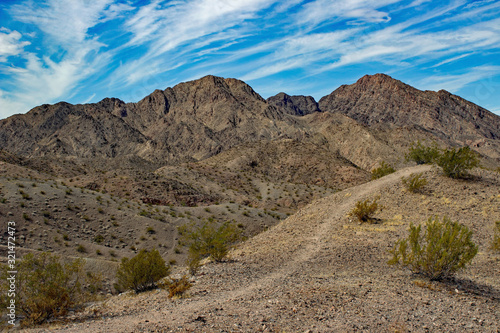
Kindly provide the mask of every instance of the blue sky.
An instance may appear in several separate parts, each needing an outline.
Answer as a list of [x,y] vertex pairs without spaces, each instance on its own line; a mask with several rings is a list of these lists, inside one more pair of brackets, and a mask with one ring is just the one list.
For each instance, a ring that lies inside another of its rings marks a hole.
[[0,119],[15,113],[25,113],[34,106],[62,101],[73,103],[96,102],[106,97],[116,97],[128,102],[136,102],[156,89],[161,89],[210,74],[244,80],[265,98],[282,91],[291,94],[311,95],[317,99],[329,93],[342,84],[351,84],[365,74],[385,73],[423,90],[449,90],[500,115],[500,1],[424,0],[321,0],[299,1],[246,0],[146,1],[81,0],[1,0],[0,5]]

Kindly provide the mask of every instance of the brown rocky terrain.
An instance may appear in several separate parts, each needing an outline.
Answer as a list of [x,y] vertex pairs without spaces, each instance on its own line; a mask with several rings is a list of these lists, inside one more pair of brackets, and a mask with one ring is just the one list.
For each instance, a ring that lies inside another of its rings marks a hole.
[[500,124],[498,120],[498,116],[480,107],[446,91],[421,91],[383,74],[372,75],[366,75],[353,84],[341,86],[329,95],[320,99],[319,104],[320,109],[325,112],[339,112],[367,126],[385,128],[386,126],[400,128],[410,127],[424,130],[433,136],[450,143],[454,142],[463,145],[468,145],[481,152],[494,158],[499,158],[498,141],[500,133]]
[[[353,85],[342,86],[316,103],[311,96],[290,96],[282,93],[265,100],[243,81],[210,76],[162,90],[157,90],[137,103],[125,103],[117,99],[109,98],[95,104],[73,105],[63,102],[53,105],[42,105],[23,115],[16,115],[0,121],[0,147],[12,154],[27,158],[48,156],[73,160],[104,159],[103,165],[114,164],[108,159],[140,159],[160,165],[199,161],[244,143],[288,139],[329,143],[334,150],[336,142],[319,130],[328,121],[322,113],[342,114],[364,126],[369,135],[376,136],[383,132],[383,143],[390,147],[394,146],[387,133],[402,130],[450,145],[469,145],[484,155],[494,159],[499,159],[500,117],[474,104],[443,91],[437,92],[421,91],[383,74],[363,77]],[[339,127],[334,130],[348,131],[355,124],[337,117],[334,121]],[[309,115],[309,121],[303,121],[305,115]],[[391,158],[383,153],[382,158]]]
[[[498,278],[500,267],[500,257],[489,249],[494,221],[500,219],[500,174],[477,169],[473,180],[454,180],[444,177],[436,167],[420,166],[405,169],[375,181],[350,188],[314,202],[269,230],[247,241],[232,253],[230,261],[220,264],[208,263],[194,279],[195,284],[188,297],[174,300],[168,299],[166,291],[159,290],[137,295],[125,294],[92,305],[86,311],[72,315],[72,320],[84,320],[80,323],[55,323],[45,328],[33,329],[28,332],[259,332],[347,332],[358,331],[381,332],[497,332],[500,328],[500,286]],[[447,216],[466,225],[474,231],[474,240],[479,246],[479,252],[468,269],[462,271],[455,279],[434,283],[396,267],[387,265],[388,251],[398,239],[405,236],[410,222],[421,223],[432,215]],[[346,216],[357,201],[378,196],[385,208],[375,216],[378,222],[374,224],[361,224]],[[429,182],[423,194],[413,194],[406,191],[402,185],[400,177],[422,171]]]
[[320,112],[318,104],[312,96],[304,96],[300,95],[296,96],[291,96],[282,92],[274,96],[270,97],[266,100],[268,104],[275,106],[276,108],[284,113],[294,115],[301,116],[316,112]]
[[[196,278],[191,298],[167,301],[164,290],[133,296],[116,296],[72,316],[73,320],[84,320],[84,324],[64,328],[79,331],[142,331],[344,331],[433,331],[479,330],[494,331],[498,322],[498,257],[487,250],[492,224],[498,218],[498,169],[500,165],[500,117],[447,92],[420,91],[382,74],[363,77],[354,85],[340,87],[317,103],[311,96],[290,96],[282,93],[265,100],[243,81],[209,76],[152,93],[137,103],[125,103],[112,97],[93,104],[73,105],[66,103],[39,106],[26,114],[0,120],[0,258],[5,252],[5,221],[16,220],[19,253],[50,251],[67,258],[86,257],[88,269],[102,272],[106,280],[105,293],[113,292],[114,273],[121,257],[131,257],[142,248],[157,248],[178,274],[182,272],[187,249],[179,240],[177,227],[190,223],[234,221],[250,239],[233,254],[233,260],[223,264],[207,264]],[[448,283],[429,283],[385,265],[387,247],[404,234],[410,221],[422,221],[432,214],[447,215],[473,228],[482,249],[471,269]],[[421,167],[412,170],[404,157],[410,145],[418,140],[443,147],[469,145],[481,156],[483,169],[474,170],[475,177],[466,181],[452,181],[441,176],[438,170]],[[358,225],[344,216],[357,200],[379,193],[385,207],[375,225]],[[404,192],[398,177],[417,171],[425,171],[430,183],[424,196]],[[370,183],[370,171],[384,161],[401,170],[398,174]],[[458,310],[454,320],[438,317],[448,307]],[[463,324],[469,313],[477,313],[477,322]]]

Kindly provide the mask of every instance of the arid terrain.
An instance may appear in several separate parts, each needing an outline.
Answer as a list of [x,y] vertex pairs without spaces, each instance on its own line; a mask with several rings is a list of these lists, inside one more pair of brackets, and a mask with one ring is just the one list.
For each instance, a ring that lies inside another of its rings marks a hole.
[[[500,174],[477,170],[475,180],[463,181],[452,180],[442,176],[436,167],[420,166],[405,169],[375,181],[347,189],[331,196],[317,200],[269,230],[249,240],[232,252],[229,261],[221,264],[208,263],[194,279],[194,286],[186,298],[170,300],[167,291],[157,290],[141,294],[123,294],[92,305],[82,313],[75,314],[72,319],[82,323],[61,323],[29,332],[65,331],[76,332],[324,332],[366,331],[377,332],[451,332],[496,332],[500,327],[500,285],[499,281],[500,257],[487,248],[492,239],[493,221],[500,219]],[[419,223],[436,214],[442,216],[446,215],[470,227],[474,232],[474,240],[479,246],[479,253],[469,268],[452,280],[441,282],[431,282],[387,264],[390,249],[398,238],[405,236],[410,222]],[[361,224],[348,217],[347,213],[356,201],[380,195],[384,210],[377,214],[377,224]],[[423,194],[413,194],[405,191],[400,178],[414,172],[423,172],[429,181]]]
[[[341,87],[316,102],[311,96],[290,96],[282,92],[265,100],[243,81],[210,76],[154,92],[136,104],[108,98],[96,104],[72,105],[64,102],[36,107],[26,114],[0,119],[0,256],[5,260],[7,232],[6,221],[16,221],[17,255],[48,251],[66,258],[85,257],[86,269],[103,274],[105,284],[101,299],[70,315],[29,331],[120,332],[334,332],[357,331],[386,332],[432,332],[436,331],[497,332],[500,328],[500,255],[490,248],[495,222],[500,220],[500,117],[449,92],[420,91],[384,74],[363,77],[354,84]],[[116,292],[112,285],[121,258],[134,256],[141,249],[158,249],[177,277],[186,273],[187,246],[180,240],[179,226],[201,223],[233,221],[248,239],[237,246],[224,263],[207,262],[191,280],[195,284],[185,297],[171,300],[163,289],[137,294]],[[423,223],[431,216],[448,217],[471,228],[480,251],[468,268],[452,279],[439,282],[427,280],[388,263],[389,252],[399,238],[406,237],[410,223]],[[472,177],[460,180],[446,178],[438,166],[419,165],[404,158],[410,146],[417,141],[443,148],[470,146],[481,160],[481,167],[472,169]],[[384,208],[376,214],[375,223],[360,223],[347,214],[359,200],[378,197]],[[401,177],[422,171],[429,182],[421,194],[409,193],[402,184]],[[371,172],[385,161],[398,171],[377,180],[371,180]]]

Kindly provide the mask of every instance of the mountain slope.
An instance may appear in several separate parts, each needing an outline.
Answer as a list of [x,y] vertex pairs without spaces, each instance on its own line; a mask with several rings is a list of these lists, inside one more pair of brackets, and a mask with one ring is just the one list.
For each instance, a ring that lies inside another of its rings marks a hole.
[[110,97],[94,104],[72,105],[63,102],[53,105],[42,105],[23,115],[17,115],[0,121],[0,147],[14,154],[29,158],[46,156],[76,159],[114,159],[118,157],[127,160],[137,158],[160,164],[171,164],[202,160],[239,145],[253,142],[287,139],[315,142],[328,141],[333,153],[339,152],[356,165],[371,166],[376,162],[368,163],[372,155],[359,151],[354,159],[366,161],[361,164],[353,160],[352,154],[338,147],[339,141],[359,140],[354,136],[349,136],[349,126],[359,126],[346,120],[336,120],[336,130],[346,134],[344,139],[322,132],[326,125],[320,121],[324,112],[341,114],[366,127],[366,135],[377,138],[384,147],[378,157],[383,160],[393,159],[391,146],[400,146],[407,150],[407,141],[403,144],[395,139],[402,136],[393,134],[402,130],[408,133],[407,137],[423,137],[438,141],[443,145],[469,145],[484,155],[494,159],[500,158],[500,117],[474,104],[443,91],[437,92],[421,91],[383,74],[363,77],[353,85],[342,86],[316,103],[311,96],[292,96],[282,93],[265,100],[245,83],[239,80],[208,76],[163,90],[157,90],[137,103],[126,103]]
[[425,129],[435,136],[462,144],[475,145],[486,144],[487,141],[500,139],[500,117],[478,106],[459,97],[442,90],[438,92],[430,91],[421,91],[383,74],[377,74],[372,76],[368,75],[363,77],[353,84],[341,86],[329,95],[322,98],[319,102],[320,110],[327,112],[339,112],[367,126],[415,127]]
[[284,113],[299,116],[301,116],[316,112],[320,112],[318,104],[313,97],[309,96],[291,96],[282,92],[274,96],[270,97],[266,100],[269,105],[273,105],[279,110]]
[[197,160],[209,157],[223,150],[241,143],[264,139],[269,140],[281,137],[300,138],[304,133],[299,129],[294,128],[294,121],[268,104],[246,84],[238,80],[208,76],[199,80],[183,83],[163,91],[158,90],[137,103],[124,103],[117,99],[106,99],[96,104],[72,105],[62,102],[55,105],[46,105],[38,107],[26,114],[13,116],[0,122],[0,145],[5,149],[17,154],[30,157],[47,155],[70,156],[80,158],[110,158],[127,155],[136,155],[151,161],[160,161],[171,163],[186,160]]
[[[499,174],[479,170],[482,181],[466,183],[443,177],[429,166],[419,166],[402,170],[373,182],[354,187],[316,201],[269,230],[249,240],[232,253],[233,260],[222,264],[208,263],[195,278],[195,284],[190,297],[176,300],[167,299],[168,291],[159,291],[133,296],[121,295],[90,308],[80,316],[91,320],[83,323],[66,324],[53,330],[71,332],[97,331],[118,332],[126,330],[133,332],[170,330],[182,332],[193,331],[215,332],[226,331],[254,332],[259,331],[375,331],[379,332],[436,330],[443,331],[495,331],[499,329],[500,284],[496,276],[500,267],[497,256],[487,248],[491,238],[489,230],[495,220],[500,219]],[[458,275],[457,279],[443,282],[429,282],[413,276],[409,272],[387,265],[388,251],[398,238],[406,236],[409,222],[422,222],[437,211],[474,229],[474,240],[479,246],[479,253],[469,268]],[[376,224],[359,224],[345,216],[357,201],[381,194],[381,202],[386,208],[376,216],[380,221]],[[421,171],[429,180],[424,196],[403,192],[400,178]]]

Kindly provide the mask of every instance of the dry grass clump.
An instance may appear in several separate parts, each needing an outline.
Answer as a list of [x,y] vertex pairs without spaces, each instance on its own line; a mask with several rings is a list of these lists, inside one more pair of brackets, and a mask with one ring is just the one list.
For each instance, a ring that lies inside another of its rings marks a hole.
[[372,179],[377,179],[387,175],[395,172],[395,170],[392,166],[388,164],[384,161],[382,161],[379,167],[374,169],[371,173],[372,175]]
[[492,250],[497,251],[495,252],[500,252],[500,221],[496,221],[495,223],[495,227],[494,236],[491,246]]
[[418,193],[423,191],[423,189],[427,184],[427,180],[423,175],[423,173],[412,173],[410,176],[406,177],[402,177],[402,182],[406,189],[411,192],[414,193]]
[[191,283],[186,275],[185,275],[178,279],[172,278],[171,279],[167,286],[169,293],[169,298],[179,298],[183,297],[188,290],[192,287],[192,283]]
[[372,200],[368,199],[364,201],[358,201],[355,206],[348,214],[349,216],[353,216],[357,218],[361,222],[373,222],[373,215],[382,207],[378,203],[379,197],[377,197]]

